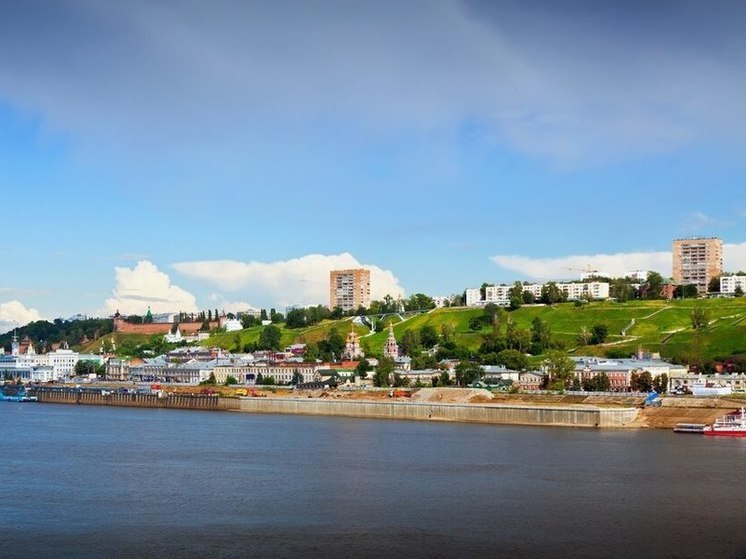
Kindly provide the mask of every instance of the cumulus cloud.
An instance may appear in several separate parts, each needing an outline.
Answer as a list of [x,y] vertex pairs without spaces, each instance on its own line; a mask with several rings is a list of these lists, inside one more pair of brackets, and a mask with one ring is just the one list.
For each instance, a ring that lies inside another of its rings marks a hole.
[[34,321],[42,320],[42,317],[36,309],[30,308],[26,308],[20,301],[14,300],[3,303],[0,303],[0,333],[4,333],[15,328],[22,326]]
[[273,301],[280,307],[295,304],[308,305],[327,304],[329,296],[329,274],[330,270],[364,267],[370,270],[371,278],[371,298],[380,299],[389,294],[395,297],[405,294],[403,288],[399,285],[399,281],[390,270],[385,270],[377,266],[362,264],[349,253],[343,253],[338,255],[313,254],[289,260],[269,263],[257,262],[245,262],[228,260],[184,262],[173,264],[174,269],[187,276],[208,282],[226,291],[241,291],[253,299],[261,301]]
[[540,280],[545,280],[576,277],[585,270],[595,270],[613,276],[621,276],[628,272],[639,270],[651,270],[659,272],[665,277],[670,276],[672,267],[672,257],[670,252],[637,252],[633,253],[599,254],[593,255],[576,255],[553,258],[536,258],[513,255],[499,255],[491,257],[492,261],[502,268],[516,272],[522,277]]
[[256,306],[248,302],[231,300],[227,299],[224,295],[217,293],[212,293],[208,298],[210,302],[209,306],[216,308],[227,313],[235,313],[257,308]]
[[113,296],[105,301],[103,310],[98,313],[102,315],[111,315],[118,311],[123,314],[144,314],[149,306],[152,312],[193,312],[198,310],[195,297],[190,293],[177,286],[172,284],[168,275],[162,272],[150,261],[142,260],[136,264],[134,268],[115,267],[116,285],[113,291]]

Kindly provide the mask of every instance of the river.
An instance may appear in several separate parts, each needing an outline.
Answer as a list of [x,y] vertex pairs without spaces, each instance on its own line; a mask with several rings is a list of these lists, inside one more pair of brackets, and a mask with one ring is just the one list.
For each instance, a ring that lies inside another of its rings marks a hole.
[[193,558],[266,557],[731,557],[746,558],[746,486],[744,482],[746,440],[722,439],[651,430],[607,430],[483,425],[44,404],[1,403],[0,416],[3,432],[0,495],[0,557],[189,557]]

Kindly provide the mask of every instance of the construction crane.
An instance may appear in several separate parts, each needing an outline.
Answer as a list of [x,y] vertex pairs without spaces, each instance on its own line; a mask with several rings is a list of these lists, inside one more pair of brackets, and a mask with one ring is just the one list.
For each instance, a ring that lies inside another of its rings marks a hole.
[[589,265],[584,269],[580,269],[567,267],[563,268],[572,271],[574,271],[583,272],[584,274],[591,275],[598,273],[600,271],[597,269],[592,269],[590,265]]

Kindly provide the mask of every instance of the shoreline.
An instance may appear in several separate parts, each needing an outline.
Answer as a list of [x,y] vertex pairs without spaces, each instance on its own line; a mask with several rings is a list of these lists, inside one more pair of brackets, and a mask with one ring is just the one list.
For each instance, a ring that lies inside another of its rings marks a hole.
[[460,389],[431,389],[427,392],[404,398],[392,398],[381,392],[352,394],[334,393],[307,394],[303,396],[292,394],[263,393],[251,396],[220,396],[216,394],[199,394],[158,392],[149,394],[52,388],[45,388],[36,392],[40,403],[227,411],[242,413],[266,413],[427,421],[474,423],[501,425],[522,425],[625,429],[671,429],[678,423],[711,423],[727,411],[743,404],[723,398],[664,398],[662,407],[643,407],[624,397],[608,398],[588,397],[579,401],[559,395],[554,396],[522,394],[517,396],[495,395],[492,399]]

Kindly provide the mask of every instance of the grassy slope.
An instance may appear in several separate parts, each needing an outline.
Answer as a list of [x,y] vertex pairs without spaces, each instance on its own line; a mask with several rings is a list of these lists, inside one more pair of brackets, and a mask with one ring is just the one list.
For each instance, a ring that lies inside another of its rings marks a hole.
[[[736,354],[746,354],[746,298],[732,299],[665,301],[600,302],[578,307],[570,303],[552,306],[527,306],[508,314],[511,320],[520,327],[530,329],[532,321],[536,316],[549,323],[553,335],[575,354],[601,354],[612,348],[631,353],[640,346],[647,350],[658,351],[666,358],[692,359],[697,358],[711,359]],[[396,317],[385,320],[386,325],[391,319],[397,339],[401,339],[407,329],[419,329],[425,325],[431,325],[440,333],[442,326],[448,324],[456,330],[458,344],[477,350],[483,335],[491,330],[487,326],[479,332],[470,332],[468,325],[471,318],[483,314],[481,309],[454,308],[437,310],[406,318],[403,322]],[[282,346],[297,342],[311,343],[327,337],[333,327],[344,336],[351,330],[350,318],[338,321],[326,321],[305,329],[282,329]],[[223,347],[230,350],[258,340],[262,327],[254,327],[243,331],[213,335],[204,345]],[[607,343],[601,346],[577,347],[578,335],[583,327],[589,329],[598,322],[608,325],[609,335]],[[388,334],[387,330],[371,335],[366,327],[354,326],[366,351],[376,354],[382,350]],[[693,333],[690,317],[692,310],[700,305],[709,312],[711,323],[703,332]],[[100,340],[87,345],[85,350],[98,351]],[[620,333],[628,327],[625,337]]]

